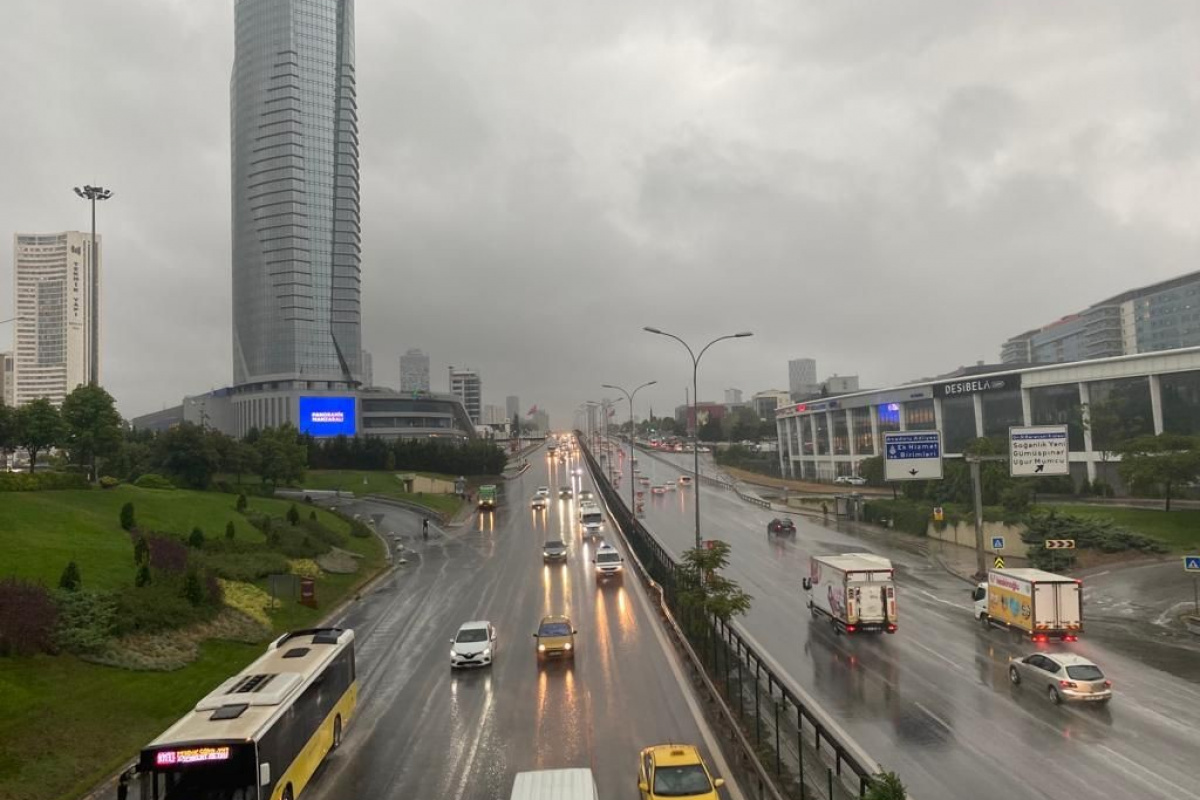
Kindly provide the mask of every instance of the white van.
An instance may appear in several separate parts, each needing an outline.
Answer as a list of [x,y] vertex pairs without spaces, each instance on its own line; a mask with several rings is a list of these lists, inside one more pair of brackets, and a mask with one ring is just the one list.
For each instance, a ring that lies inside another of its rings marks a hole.
[[599,505],[591,501],[585,501],[580,504],[578,515],[583,531],[583,535],[588,536],[601,534],[603,530],[603,524],[604,518],[603,513]]
[[598,792],[592,771],[588,768],[567,768],[524,772],[518,773],[515,777],[510,800],[598,800]]

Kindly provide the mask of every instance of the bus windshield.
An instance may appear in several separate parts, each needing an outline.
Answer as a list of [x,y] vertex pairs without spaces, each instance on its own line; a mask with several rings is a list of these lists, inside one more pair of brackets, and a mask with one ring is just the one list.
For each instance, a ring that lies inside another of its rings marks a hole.
[[141,787],[140,800],[258,800],[257,773],[254,744],[240,743],[233,744],[213,743],[200,746],[184,746],[147,750],[143,751],[139,767]]

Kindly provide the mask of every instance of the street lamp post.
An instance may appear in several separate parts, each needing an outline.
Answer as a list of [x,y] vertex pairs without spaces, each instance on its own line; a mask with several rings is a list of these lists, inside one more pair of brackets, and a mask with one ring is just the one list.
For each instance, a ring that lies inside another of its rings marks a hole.
[[645,326],[644,331],[674,339],[684,346],[693,362],[692,407],[692,446],[694,458],[694,469],[695,541],[697,549],[702,546],[700,519],[700,485],[698,437],[698,396],[697,389],[699,361],[713,344],[728,339],[750,337],[754,333],[745,331],[716,338],[703,347],[697,355],[683,339],[675,335],[653,327]]
[[112,191],[99,186],[86,185],[82,188],[74,187],[75,193],[80,197],[89,201],[91,206],[91,263],[90,336],[91,340],[88,379],[89,385],[99,386],[99,356],[100,352],[99,339],[99,261],[96,244],[96,202],[110,199],[113,195]]
[[[631,393],[620,386],[607,384],[603,384],[602,387],[619,391],[623,393],[629,402],[630,440],[630,455],[632,460],[634,452],[635,431],[634,422],[634,398],[641,389],[658,383],[653,380],[636,387]],[[633,517],[637,517],[635,494],[636,496],[636,484],[631,468],[630,489],[630,512]]]

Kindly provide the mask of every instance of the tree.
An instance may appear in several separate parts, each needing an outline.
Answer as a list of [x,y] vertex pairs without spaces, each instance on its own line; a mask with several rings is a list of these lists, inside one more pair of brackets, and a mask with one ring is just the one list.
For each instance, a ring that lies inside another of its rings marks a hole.
[[246,495],[244,493],[240,493],[237,498],[235,507],[238,512],[243,512],[247,509],[248,503]]
[[882,772],[872,776],[870,786],[863,800],[904,800],[908,797],[906,789],[895,772]]
[[884,484],[885,468],[883,456],[873,456],[864,459],[859,462],[858,471],[859,476],[867,480],[869,486],[881,486]]
[[300,522],[300,514],[295,504],[291,504],[287,512],[286,517],[290,525],[294,527]]
[[1200,439],[1174,434],[1162,434],[1157,436],[1146,436],[1134,438],[1121,443],[1117,450],[1121,457],[1119,469],[1122,478],[1133,492],[1141,492],[1161,488],[1164,494],[1166,511],[1170,511],[1173,487],[1192,482],[1200,475]]
[[59,411],[45,398],[38,398],[16,410],[17,443],[29,453],[30,473],[35,471],[38,454],[48,449],[61,445],[66,437],[66,429]]
[[682,562],[679,567],[680,575],[680,599],[683,604],[702,610],[705,614],[727,622],[734,616],[747,614],[753,598],[743,591],[736,582],[725,577],[720,573],[729,563],[730,544],[715,539],[712,547],[693,548],[684,552]]
[[155,462],[161,470],[174,478],[177,484],[196,489],[208,489],[211,483],[213,475],[221,467],[221,459],[214,439],[198,426],[185,422],[161,434],[155,441]]
[[260,457],[259,472],[263,482],[273,485],[290,482],[302,482],[306,468],[308,451],[305,445],[300,439],[297,429],[289,424],[275,428],[270,428],[263,431],[255,445]]
[[243,473],[256,473],[259,467],[260,459],[258,451],[254,446],[244,441],[233,441],[228,446],[223,455],[223,468],[225,472],[234,474],[240,486]]
[[234,540],[236,533],[234,522],[231,520],[227,522],[225,530],[225,538],[230,541]]
[[60,588],[70,592],[78,591],[81,587],[82,581],[80,572],[76,562],[71,560],[65,568],[60,578],[59,585]]
[[203,531],[200,527],[196,526],[192,530],[189,536],[188,541],[189,546],[196,548],[203,548],[205,541],[205,535]]
[[14,448],[18,446],[16,410],[0,402],[0,465],[7,465],[7,456]]
[[136,527],[135,508],[133,502],[126,502],[122,507],[120,511],[120,524],[123,530],[130,531]]
[[723,439],[722,422],[711,415],[708,420],[699,427],[698,434],[698,439],[702,441],[711,442],[718,442]]
[[116,452],[122,441],[122,420],[115,408],[115,402],[111,395],[101,387],[93,385],[80,385],[64,399],[61,409],[62,420],[66,427],[65,443],[73,461],[88,468],[90,478],[93,482],[97,479],[96,464],[97,456],[106,456]]

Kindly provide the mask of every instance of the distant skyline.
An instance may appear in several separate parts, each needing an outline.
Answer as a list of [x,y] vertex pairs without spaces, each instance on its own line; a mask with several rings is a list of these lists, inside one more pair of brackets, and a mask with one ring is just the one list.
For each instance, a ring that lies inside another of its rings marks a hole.
[[[1200,5],[1168,0],[1134,16],[1122,2],[969,5],[953,0],[918,0],[901,6],[625,2],[556,8],[511,0],[502,4],[357,4],[355,57],[362,186],[362,347],[374,355],[378,383],[389,385],[407,343],[421,342],[439,384],[449,364],[477,366],[490,404],[516,393],[565,424],[581,401],[602,396],[601,383],[659,382],[638,395],[638,413],[682,404],[692,367],[677,343],[641,332],[645,324],[674,332],[698,346],[722,334],[752,329],[754,338],[719,343],[703,358],[700,398],[718,400],[731,385],[752,393],[787,384],[787,361],[799,352],[817,360],[826,374],[860,375],[864,385],[883,386],[981,361],[996,363],[1004,339],[1134,286],[1185,274],[1199,264],[1200,102],[1193,85],[1200,68]],[[235,37],[233,3],[18,1],[0,4],[0,43],[8,68],[0,86],[3,107],[22,110],[21,123],[0,129],[0,167],[13,191],[0,195],[0,227],[11,233],[87,228],[87,208],[70,189],[85,182],[112,188],[119,199],[98,209],[98,231],[105,237],[103,379],[125,417],[175,404],[183,394],[229,385],[232,373],[230,75]],[[0,256],[0,320],[12,316],[12,256]],[[0,326],[0,351],[12,342],[10,324]]]

